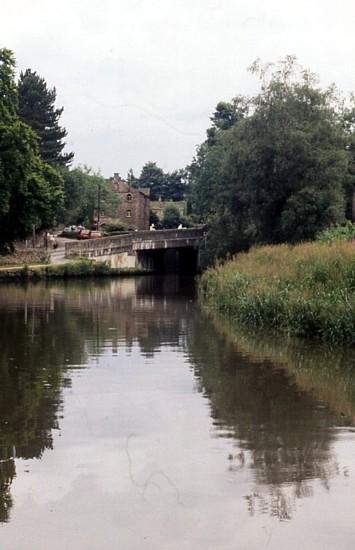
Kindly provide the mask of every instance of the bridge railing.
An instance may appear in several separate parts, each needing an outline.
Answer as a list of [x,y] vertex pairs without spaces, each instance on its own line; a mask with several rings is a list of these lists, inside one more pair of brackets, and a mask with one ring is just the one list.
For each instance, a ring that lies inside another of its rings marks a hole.
[[77,241],[65,244],[65,255],[68,257],[79,255],[85,256],[109,254],[132,250],[134,243],[138,243],[160,241],[195,239],[196,240],[201,239],[205,233],[204,227],[196,227],[185,229],[170,229],[151,231],[153,230],[143,231],[135,231],[127,234],[105,237],[98,239]]
[[100,239],[86,240],[79,241],[75,242],[65,243],[65,256],[69,257],[77,255],[81,255],[85,256],[94,251],[99,251],[102,253],[105,249],[109,253],[112,248],[131,248],[132,244],[132,238],[130,234],[126,235],[110,237],[105,237]]
[[204,227],[194,227],[196,228],[176,229],[169,229],[149,231],[137,231],[132,233],[132,237],[133,241],[154,241],[169,240],[174,239],[201,238],[204,234]]

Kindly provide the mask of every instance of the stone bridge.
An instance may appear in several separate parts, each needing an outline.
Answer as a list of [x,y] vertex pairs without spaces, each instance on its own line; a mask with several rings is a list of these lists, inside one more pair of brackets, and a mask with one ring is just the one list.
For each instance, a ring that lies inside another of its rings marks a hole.
[[65,256],[69,259],[77,256],[89,258],[98,261],[106,261],[114,268],[138,268],[151,270],[172,272],[176,271],[189,272],[196,272],[199,267],[199,247],[204,243],[205,227],[194,227],[196,228],[147,231],[136,231],[121,235],[106,237],[99,239],[70,242],[65,244]]

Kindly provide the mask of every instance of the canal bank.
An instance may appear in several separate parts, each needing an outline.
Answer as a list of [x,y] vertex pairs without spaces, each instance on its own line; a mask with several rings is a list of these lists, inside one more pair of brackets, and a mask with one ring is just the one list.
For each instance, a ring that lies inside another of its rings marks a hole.
[[5,267],[0,268],[0,282],[6,282],[37,281],[44,279],[64,279],[92,277],[118,277],[135,276],[147,274],[153,273],[150,269],[126,268],[113,268],[106,262],[100,262],[84,259],[73,260],[57,264],[47,264],[23,266]]
[[237,254],[233,259],[209,269],[202,275],[199,287],[201,301],[209,306],[227,314],[250,326],[270,328],[289,334],[319,339],[335,344],[355,344],[355,248],[353,242],[335,242],[330,244],[316,243],[309,243],[293,246],[287,245],[265,246],[253,249],[249,252]]

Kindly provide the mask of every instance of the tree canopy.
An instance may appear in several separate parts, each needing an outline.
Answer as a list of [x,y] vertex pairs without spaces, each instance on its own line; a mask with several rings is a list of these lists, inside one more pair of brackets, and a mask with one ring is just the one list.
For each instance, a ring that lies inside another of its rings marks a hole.
[[108,182],[98,173],[93,172],[90,168],[85,166],[76,168],[69,170],[65,168],[62,172],[64,180],[64,212],[63,221],[67,224],[75,224],[80,223],[89,225],[97,218],[99,202],[101,214],[109,217],[116,218],[119,199],[118,195],[111,190]]
[[321,229],[345,220],[347,192],[351,194],[354,186],[354,177],[350,175],[351,155],[349,148],[350,139],[345,129],[345,115],[350,116],[349,109],[345,113],[343,100],[332,87],[322,91],[315,76],[299,67],[294,57],[288,57],[268,73],[260,63],[253,64],[252,71],[261,78],[261,92],[252,98],[238,97],[229,104],[218,104],[206,141],[200,146],[190,169],[193,208],[199,220],[210,223],[210,256],[220,256],[261,243],[294,242],[313,238]]
[[0,243],[0,250],[5,251],[10,249],[15,239],[24,237],[31,231],[33,226],[46,228],[54,224],[61,210],[63,194],[62,189],[62,179],[57,170],[42,161],[38,150],[37,137],[31,128],[20,120],[18,109],[18,97],[15,79],[15,60],[12,52],[6,49],[0,49],[0,218],[1,222]]
[[186,192],[187,180],[186,170],[176,170],[171,173],[166,173],[154,162],[148,162],[143,167],[139,178],[134,178],[133,173],[129,172],[129,179],[130,183],[137,187],[150,188],[150,197],[153,201],[161,199],[165,201],[171,200],[174,201],[178,201],[183,200]]
[[21,119],[32,128],[39,138],[39,143],[40,153],[43,161],[54,166],[68,166],[74,157],[74,153],[62,153],[66,143],[63,141],[67,134],[67,130],[59,125],[59,120],[63,112],[63,108],[55,108],[56,94],[56,88],[49,89],[45,80],[34,71],[28,68],[25,72],[21,72],[18,85],[19,101],[19,114]]
[[169,206],[165,208],[162,223],[163,228],[169,229],[173,229],[179,227],[177,226],[181,223],[181,219],[179,211],[173,206]]

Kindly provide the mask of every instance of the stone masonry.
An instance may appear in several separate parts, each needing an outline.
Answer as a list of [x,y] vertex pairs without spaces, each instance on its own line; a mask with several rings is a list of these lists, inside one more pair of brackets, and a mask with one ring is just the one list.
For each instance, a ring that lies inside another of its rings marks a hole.
[[129,185],[126,181],[122,179],[118,173],[115,173],[111,180],[111,188],[114,192],[119,194],[120,200],[117,216],[121,222],[125,224],[129,230],[145,230],[149,229],[150,196],[150,190],[145,188],[136,188]]

